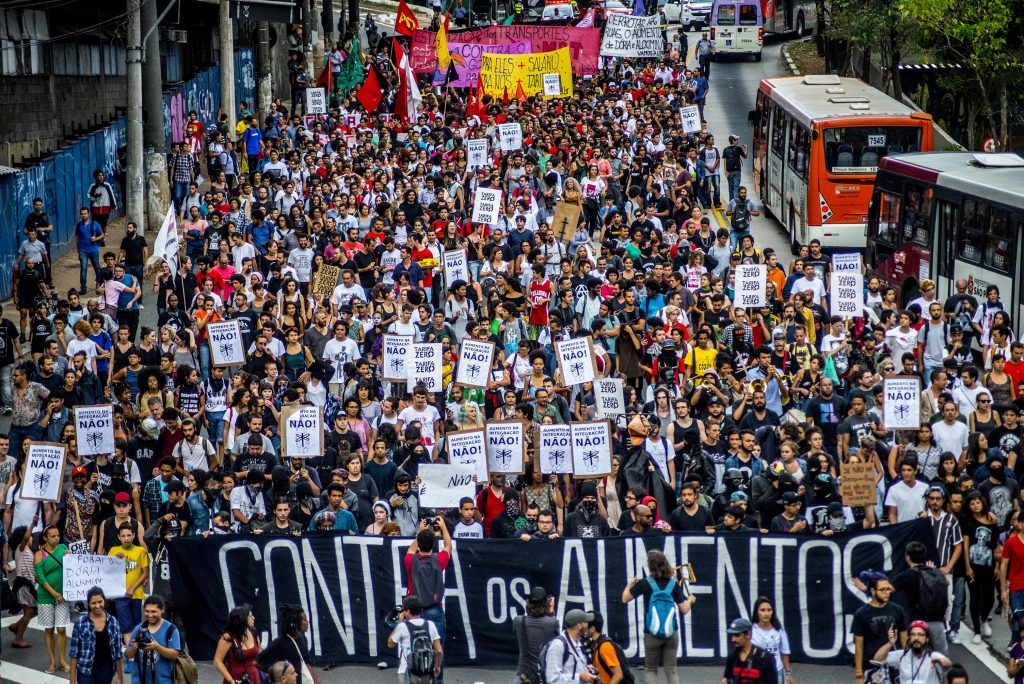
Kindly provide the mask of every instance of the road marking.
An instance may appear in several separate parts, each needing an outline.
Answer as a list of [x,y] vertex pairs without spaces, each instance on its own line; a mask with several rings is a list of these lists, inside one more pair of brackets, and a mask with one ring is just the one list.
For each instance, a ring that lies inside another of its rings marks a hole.
[[[5,627],[16,623],[21,619],[20,615],[11,616],[3,618],[0,626]],[[38,626],[38,617],[33,617],[28,626],[29,629],[43,631],[43,628]]]
[[983,641],[982,644],[973,644],[970,639],[974,636],[974,632],[964,625],[962,625],[960,631],[968,634],[963,636],[961,646],[973,655],[994,674],[1002,681],[1006,674],[1006,667],[1004,663],[998,659],[991,651],[991,647],[988,641]]
[[729,231],[730,227],[726,219],[718,207],[711,205],[711,209],[720,227]]
[[47,673],[5,661],[0,664],[0,676],[2,676],[5,682],[12,682],[16,684],[67,684],[68,678]]

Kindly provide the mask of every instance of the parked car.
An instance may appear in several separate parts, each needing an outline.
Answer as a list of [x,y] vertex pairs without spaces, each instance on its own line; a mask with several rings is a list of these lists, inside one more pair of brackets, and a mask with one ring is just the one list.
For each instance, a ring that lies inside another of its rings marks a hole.
[[547,23],[569,23],[575,21],[578,17],[574,10],[574,6],[568,3],[557,3],[553,4],[545,4],[539,21]]
[[605,15],[614,14],[631,14],[633,10],[632,6],[626,4],[619,0],[603,0],[600,5]]
[[695,29],[699,30],[708,25],[713,0],[667,0],[665,7],[666,16],[669,21],[681,24],[685,30]]

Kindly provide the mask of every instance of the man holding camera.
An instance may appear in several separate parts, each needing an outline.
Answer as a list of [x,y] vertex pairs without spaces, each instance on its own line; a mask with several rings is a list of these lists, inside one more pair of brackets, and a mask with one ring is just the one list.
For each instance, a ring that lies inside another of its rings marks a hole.
[[[452,541],[444,520],[441,516],[431,519],[420,520],[420,529],[407,551],[404,561],[406,574],[409,579],[408,591],[410,596],[418,597],[421,608],[421,616],[435,625],[442,648],[445,640],[446,628],[444,608],[445,596],[444,572],[450,561]],[[443,674],[438,667],[434,684],[443,684]],[[442,537],[443,549],[434,553],[438,535]]]
[[124,653],[126,660],[134,661],[132,672],[132,680],[134,684],[173,684],[173,670],[181,648],[181,634],[170,622],[163,620],[165,605],[161,596],[152,594],[143,601],[143,621],[132,632],[128,646]]

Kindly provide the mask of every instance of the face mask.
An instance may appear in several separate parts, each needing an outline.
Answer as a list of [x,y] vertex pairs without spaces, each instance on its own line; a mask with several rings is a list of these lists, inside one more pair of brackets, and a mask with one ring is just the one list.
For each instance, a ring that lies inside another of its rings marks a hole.
[[597,501],[583,501],[581,507],[582,511],[587,515],[590,516],[594,515],[597,511]]
[[990,468],[990,474],[992,478],[998,482],[1005,482],[1007,478],[1006,473],[1003,467],[998,468]]

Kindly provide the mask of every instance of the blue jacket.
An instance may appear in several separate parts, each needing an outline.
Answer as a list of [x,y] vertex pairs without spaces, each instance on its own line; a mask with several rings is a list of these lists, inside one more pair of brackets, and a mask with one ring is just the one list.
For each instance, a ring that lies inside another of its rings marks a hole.
[[212,516],[221,510],[221,504],[223,500],[220,496],[214,501],[214,505],[210,508],[205,502],[202,492],[197,492],[187,497],[186,502],[191,514],[191,523],[186,530],[186,536],[191,536],[198,535],[210,529]]

